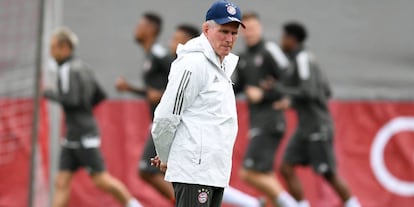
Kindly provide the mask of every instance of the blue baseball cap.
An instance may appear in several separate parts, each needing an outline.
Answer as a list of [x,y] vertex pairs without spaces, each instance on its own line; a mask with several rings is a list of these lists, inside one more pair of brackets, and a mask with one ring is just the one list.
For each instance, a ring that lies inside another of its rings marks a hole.
[[219,0],[214,3],[213,4],[207,12],[206,17],[206,21],[213,20],[218,24],[222,25],[231,22],[238,22],[244,29],[245,27],[241,20],[242,16],[241,11],[237,5],[233,3],[226,0]]

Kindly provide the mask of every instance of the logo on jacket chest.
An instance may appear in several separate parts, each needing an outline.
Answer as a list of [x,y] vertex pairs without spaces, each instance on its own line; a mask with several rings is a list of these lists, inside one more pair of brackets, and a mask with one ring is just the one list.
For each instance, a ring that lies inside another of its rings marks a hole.
[[254,59],[254,63],[255,67],[261,67],[263,63],[263,59],[264,59],[262,55],[256,55]]

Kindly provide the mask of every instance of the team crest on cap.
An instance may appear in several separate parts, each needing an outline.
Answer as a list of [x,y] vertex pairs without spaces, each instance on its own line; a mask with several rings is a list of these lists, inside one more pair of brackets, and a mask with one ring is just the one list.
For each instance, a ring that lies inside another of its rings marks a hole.
[[227,12],[231,15],[235,15],[237,12],[236,8],[234,6],[230,5],[228,5],[227,8]]
[[208,196],[209,192],[208,189],[200,189],[199,191],[198,200],[200,204],[203,204],[207,202],[208,200]]

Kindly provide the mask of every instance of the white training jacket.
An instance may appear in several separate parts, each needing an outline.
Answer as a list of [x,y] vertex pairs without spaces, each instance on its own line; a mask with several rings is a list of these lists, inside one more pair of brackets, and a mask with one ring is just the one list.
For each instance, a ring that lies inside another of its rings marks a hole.
[[161,160],[169,165],[165,177],[166,181],[221,187],[227,187],[231,173],[233,148],[238,128],[235,97],[230,77],[235,69],[238,61],[238,56],[231,54],[225,57],[221,65],[219,59],[204,34],[191,40],[186,45],[179,45],[177,52],[177,59],[172,63],[167,87],[155,112],[152,130],[152,134],[157,153]]

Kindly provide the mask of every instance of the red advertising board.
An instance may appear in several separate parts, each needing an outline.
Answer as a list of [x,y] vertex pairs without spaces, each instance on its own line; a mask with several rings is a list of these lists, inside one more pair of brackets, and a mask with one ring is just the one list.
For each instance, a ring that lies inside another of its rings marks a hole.
[[[333,101],[330,106],[335,122],[335,147],[338,165],[338,172],[346,181],[354,194],[359,198],[364,207],[409,207],[414,206],[414,102],[350,101]],[[140,101],[111,100],[98,107],[96,113],[101,130],[102,142],[102,149],[107,168],[115,176],[124,182],[134,195],[148,207],[167,207],[171,205],[138,177],[137,169],[138,161],[143,149],[145,141],[149,131],[150,119],[148,108],[144,102]],[[15,155],[15,162],[11,162],[6,165],[0,165],[0,206],[22,206],[15,203],[21,200],[25,200],[27,194],[21,186],[27,184],[27,179],[15,180],[10,172],[19,169],[27,169],[27,153]],[[70,206],[75,207],[92,207],[97,206],[120,207],[113,198],[95,188],[89,179],[85,171],[80,171],[73,179]],[[342,206],[339,199],[328,185],[308,168],[297,168],[298,174],[303,182],[306,196],[314,207],[338,207]],[[238,105],[239,121],[239,132],[234,152],[234,161],[231,185],[245,192],[260,197],[260,193],[256,191],[239,179],[238,173],[248,142],[247,134],[248,128],[248,112],[245,104],[239,101]],[[278,165],[288,139],[294,129],[296,121],[295,113],[291,111],[286,113],[288,124],[288,131],[278,152],[274,166]],[[48,139],[41,139],[44,143]],[[24,147],[28,144],[23,142]]]

